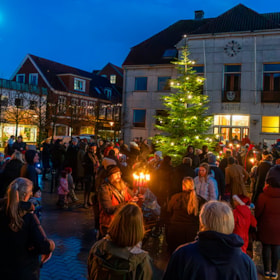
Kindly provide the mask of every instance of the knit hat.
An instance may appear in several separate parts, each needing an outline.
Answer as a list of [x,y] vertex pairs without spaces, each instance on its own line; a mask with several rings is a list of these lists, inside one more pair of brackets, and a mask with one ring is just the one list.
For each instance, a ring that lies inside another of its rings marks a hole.
[[156,151],[154,154],[161,158],[162,158],[162,152],[160,151]]
[[107,169],[107,177],[108,177],[115,173],[120,172],[121,172],[119,167],[118,167],[114,165],[109,165]]
[[216,156],[212,153],[208,153],[207,155],[208,159],[208,163],[211,164],[212,163],[216,163]]
[[276,165],[269,169],[269,170],[266,177],[266,183],[270,185],[271,187],[275,187],[280,188],[280,165]]
[[112,159],[105,157],[102,161],[101,165],[102,164],[104,167],[106,171],[107,169],[107,167],[111,165],[116,165],[116,161]]
[[251,201],[250,200],[247,196],[243,195],[233,195],[232,199],[236,201],[241,205],[250,205]]

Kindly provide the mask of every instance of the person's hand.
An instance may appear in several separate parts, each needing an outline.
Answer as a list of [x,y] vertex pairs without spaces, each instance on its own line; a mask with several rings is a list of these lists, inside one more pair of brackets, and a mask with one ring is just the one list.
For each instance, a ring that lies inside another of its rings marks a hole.
[[139,200],[137,196],[132,197],[129,201],[130,202],[135,202],[135,203],[139,201],[137,200]]

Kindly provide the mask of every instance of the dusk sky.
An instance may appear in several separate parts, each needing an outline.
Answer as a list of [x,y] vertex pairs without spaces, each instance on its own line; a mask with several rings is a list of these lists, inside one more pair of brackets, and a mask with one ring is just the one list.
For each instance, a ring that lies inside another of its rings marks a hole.
[[242,2],[231,0],[218,1],[206,0],[195,1],[181,0],[70,0],[50,0],[46,1],[38,0],[0,0],[0,42],[1,46],[0,59],[0,78],[9,79],[24,58],[28,53],[91,72],[95,69],[100,69],[109,62],[121,66],[132,47],[138,44],[179,20],[186,19],[194,19],[194,10],[204,10],[206,18],[218,16],[240,3],[260,13],[273,12],[280,12],[279,0],[246,0]]

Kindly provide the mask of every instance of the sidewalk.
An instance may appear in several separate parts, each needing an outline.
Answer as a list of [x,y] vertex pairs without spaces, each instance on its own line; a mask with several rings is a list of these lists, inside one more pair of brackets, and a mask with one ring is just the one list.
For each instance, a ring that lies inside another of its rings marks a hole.
[[[67,210],[58,209],[56,205],[57,197],[57,193],[50,193],[50,181],[45,181],[42,195],[43,214],[42,215],[42,225],[49,239],[53,239],[56,245],[56,248],[51,259],[42,267],[40,280],[63,280],[67,279],[76,280],[83,280],[87,279],[87,259],[89,251],[95,240],[94,217],[92,208],[86,209],[82,208],[83,198],[83,192],[78,190],[77,195],[80,200]],[[167,245],[165,241],[164,231],[160,236],[156,237],[149,236],[143,245],[143,249],[148,251],[153,261],[154,279],[160,280],[162,277],[170,256],[167,249]],[[258,271],[262,271],[261,254],[261,248],[260,245],[257,249],[255,258]],[[260,280],[265,279],[260,273],[257,278]]]

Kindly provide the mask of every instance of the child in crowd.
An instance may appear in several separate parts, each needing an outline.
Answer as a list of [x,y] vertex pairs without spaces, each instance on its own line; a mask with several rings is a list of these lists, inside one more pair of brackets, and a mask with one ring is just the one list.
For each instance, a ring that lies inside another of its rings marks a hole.
[[78,201],[78,199],[75,193],[75,186],[72,175],[72,169],[71,167],[67,167],[63,170],[65,170],[67,174],[67,178],[69,193],[68,195],[72,202],[74,202]]
[[41,201],[41,191],[39,188],[39,190],[35,192],[31,198],[30,197],[29,202],[31,202],[34,206],[35,208],[34,213],[38,218],[41,223],[42,210]]
[[67,176],[67,172],[64,170],[62,170],[61,172],[60,181],[59,179],[58,196],[59,196],[57,205],[62,208],[68,208],[68,201],[67,196],[69,192],[68,185]]
[[250,226],[256,228],[257,224],[257,222],[255,218],[251,212],[251,208],[253,208],[254,207],[250,200],[247,196],[241,195],[233,195],[232,200],[233,198],[233,202],[234,208],[233,210],[235,225],[233,233],[237,234],[238,235],[243,239],[244,243],[244,244],[241,249],[246,254],[247,250],[249,239],[249,230]]

